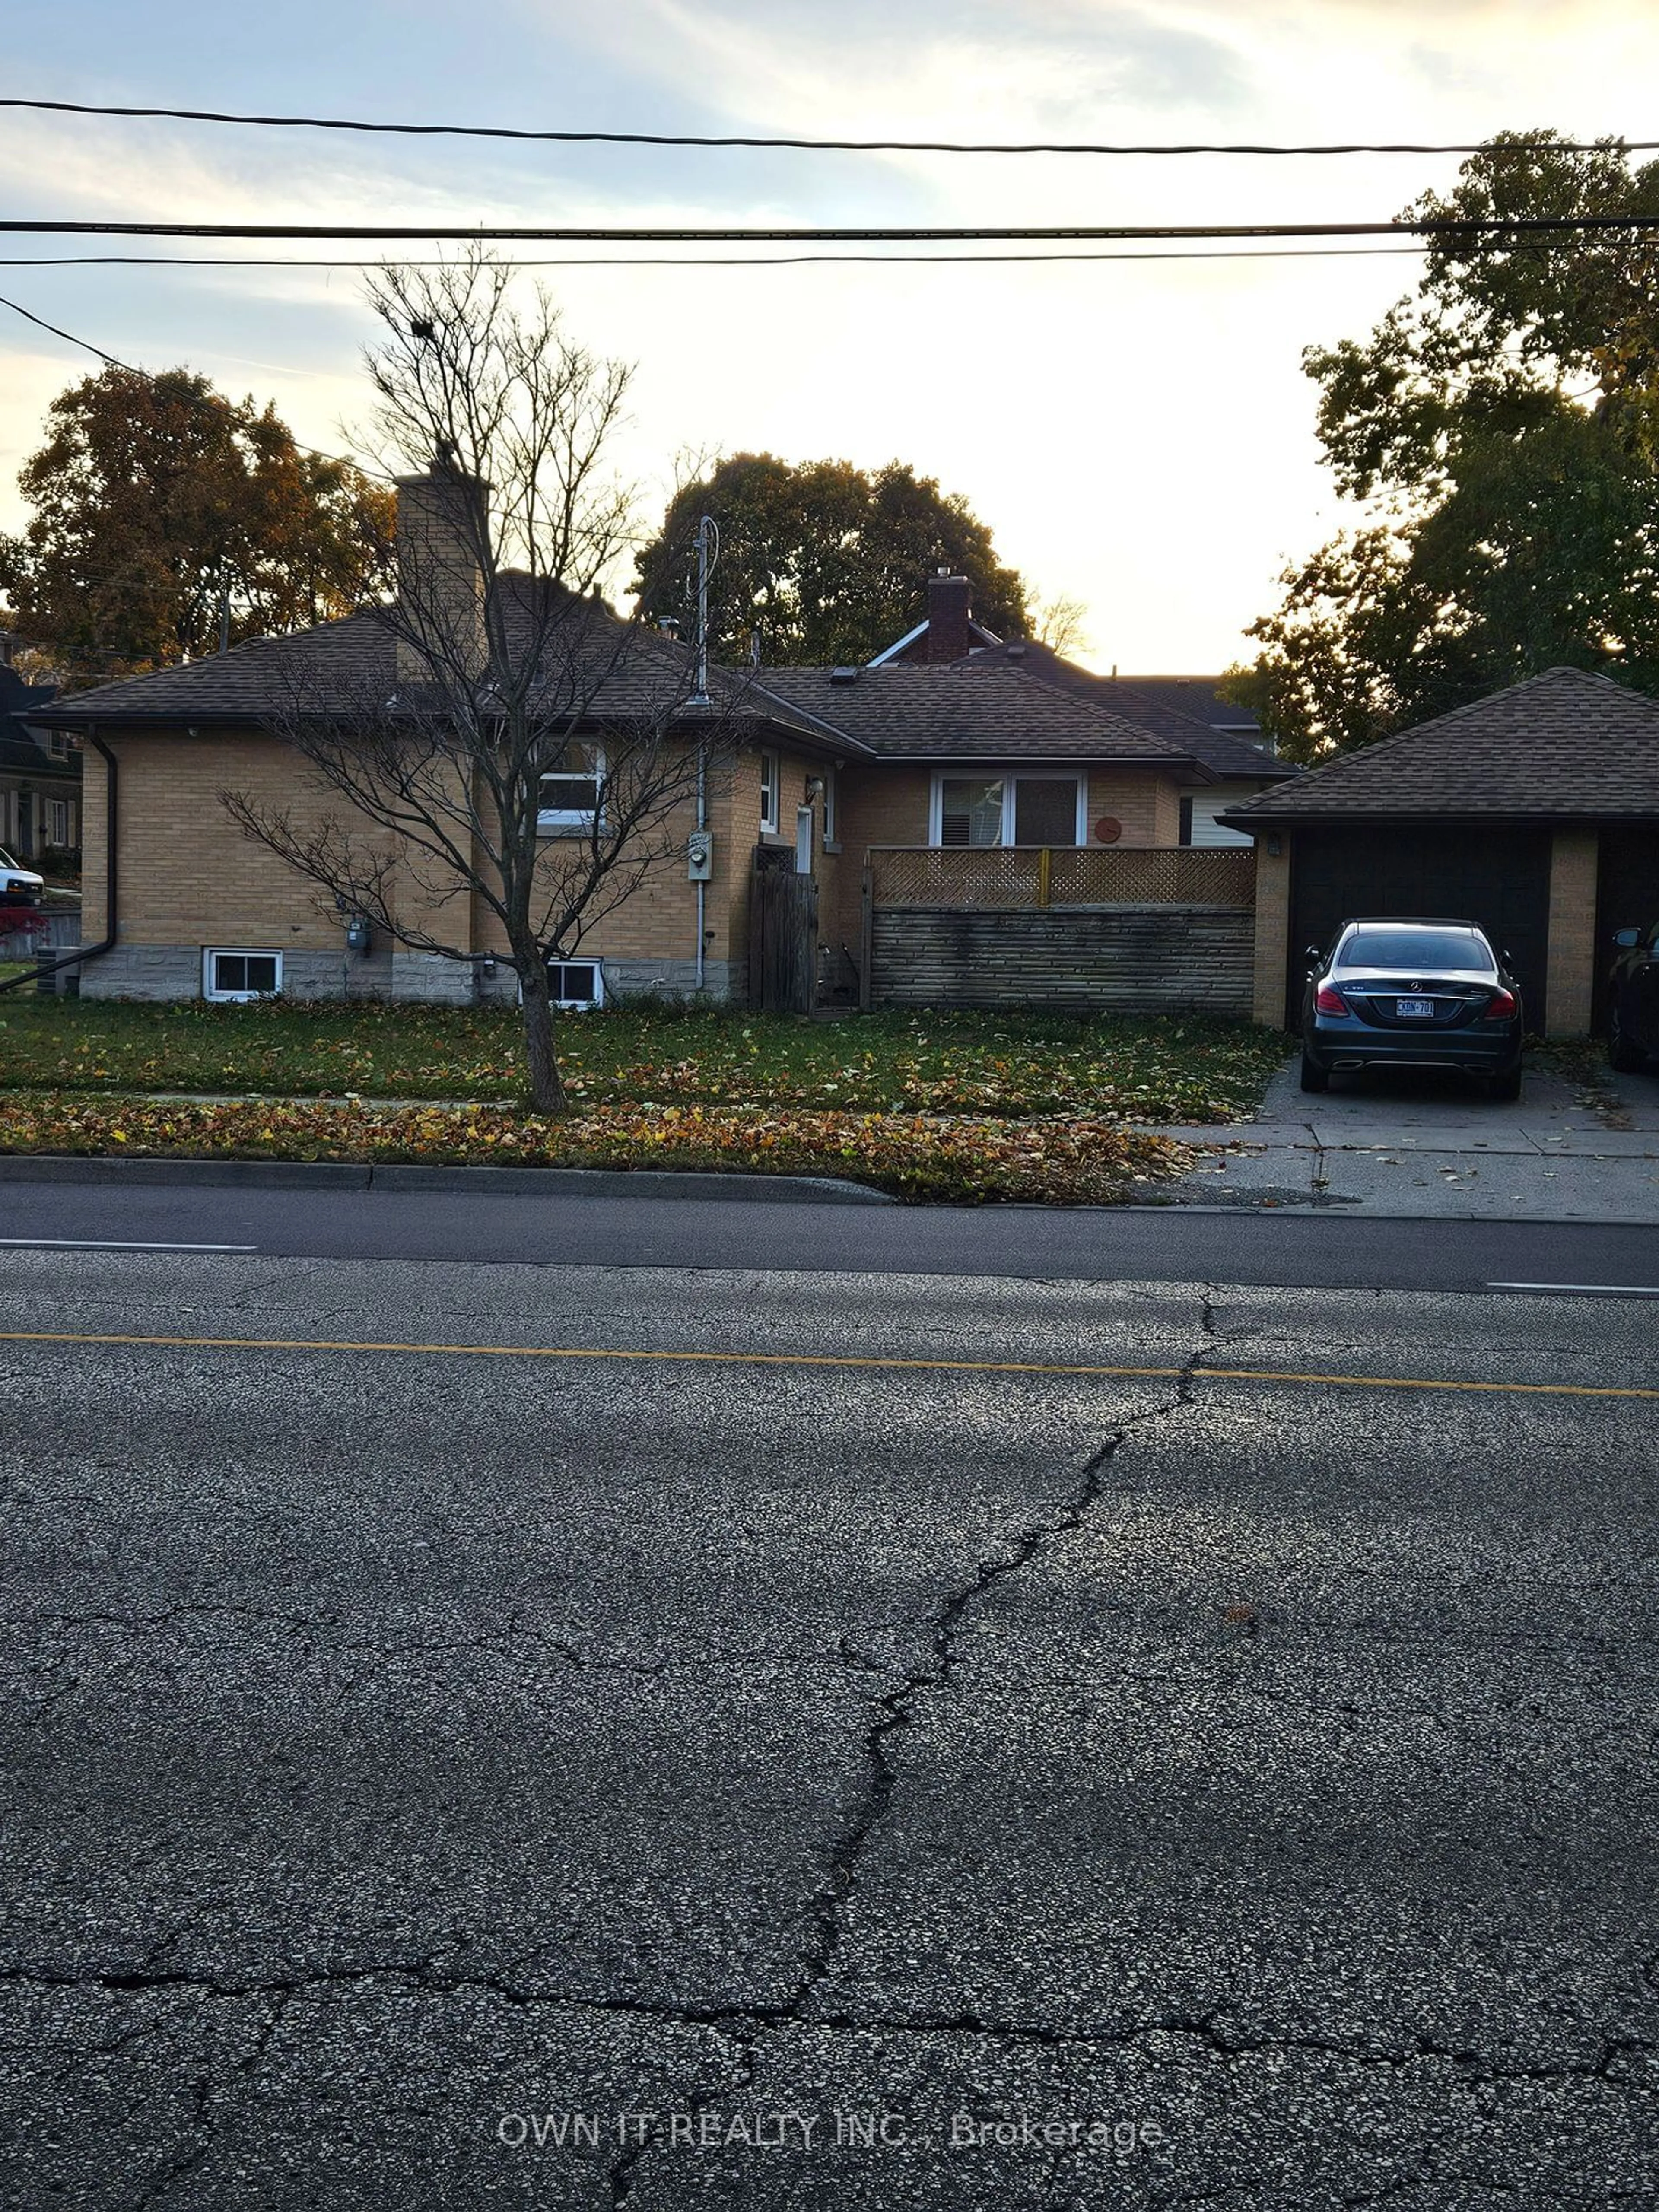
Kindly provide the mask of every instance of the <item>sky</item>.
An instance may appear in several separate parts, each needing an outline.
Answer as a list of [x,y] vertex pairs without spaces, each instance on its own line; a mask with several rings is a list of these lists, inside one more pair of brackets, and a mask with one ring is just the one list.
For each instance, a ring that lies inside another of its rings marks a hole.
[[[1659,9],[1645,0],[1212,0],[1134,7],[1099,0],[273,0],[244,10],[189,0],[3,0],[1,88],[13,96],[556,128],[872,137],[1476,141],[1502,128],[1659,139]],[[871,468],[896,457],[967,499],[1037,595],[1081,600],[1089,661],[1128,672],[1206,672],[1249,655],[1245,626],[1276,603],[1278,574],[1346,520],[1320,461],[1304,348],[1364,333],[1415,278],[1416,258],[1392,252],[1284,258],[1068,262],[1048,265],[550,268],[541,272],[584,344],[636,365],[618,463],[659,514],[684,453],[769,450],[794,461],[834,455]],[[1385,219],[1455,174],[1455,157],[1133,160],[534,147],[35,115],[0,111],[0,212],[15,218],[645,224],[1127,223]],[[126,361],[155,370],[187,362],[232,394],[271,400],[302,441],[339,451],[368,414],[360,357],[374,328],[351,270],[166,268],[0,269],[0,295]],[[0,307],[0,530],[22,523],[15,471],[40,441],[50,399],[98,363]],[[99,250],[92,240],[0,238],[17,258]],[[155,251],[349,254],[357,247],[167,246]]]

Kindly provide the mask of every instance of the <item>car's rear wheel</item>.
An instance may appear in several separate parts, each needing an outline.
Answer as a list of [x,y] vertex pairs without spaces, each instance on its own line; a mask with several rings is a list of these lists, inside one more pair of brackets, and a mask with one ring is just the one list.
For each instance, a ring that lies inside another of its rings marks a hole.
[[1306,1093],[1323,1093],[1328,1091],[1330,1080],[1329,1071],[1322,1067],[1304,1051],[1302,1057],[1300,1076],[1300,1090]]
[[1647,1056],[1644,1051],[1629,1039],[1621,1019],[1616,999],[1610,1010],[1607,1048],[1607,1062],[1615,1072],[1628,1073],[1639,1072],[1644,1065]]
[[1519,1063],[1512,1069],[1488,1078],[1488,1095],[1492,1100],[1511,1102],[1520,1099],[1522,1085],[1522,1072]]

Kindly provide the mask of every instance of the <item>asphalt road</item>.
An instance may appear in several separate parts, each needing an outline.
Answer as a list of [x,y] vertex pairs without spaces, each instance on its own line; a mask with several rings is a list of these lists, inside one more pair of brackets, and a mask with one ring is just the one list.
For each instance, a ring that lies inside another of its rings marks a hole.
[[356,2212],[356,2207],[1018,2212],[1195,2204],[1288,2212],[1383,2201],[1412,2212],[1647,2201],[1659,2158],[1653,1396],[1650,1304],[910,1275],[15,1252],[0,1295],[5,1520],[0,1763],[0,2203],[81,2212]]
[[1468,1291],[1514,1281],[1659,1287],[1659,1225],[1353,1218],[1340,1213],[1206,1212],[1163,1206],[1142,1210],[905,1207],[434,1192],[0,1182],[0,1255],[39,1239],[246,1248],[258,1255],[331,1259],[841,1271],[961,1275]]

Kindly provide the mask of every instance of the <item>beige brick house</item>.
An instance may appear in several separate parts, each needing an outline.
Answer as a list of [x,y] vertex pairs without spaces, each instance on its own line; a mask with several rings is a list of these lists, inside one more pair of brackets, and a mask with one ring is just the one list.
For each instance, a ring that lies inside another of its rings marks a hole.
[[[750,890],[757,866],[812,878],[825,977],[857,969],[866,851],[895,846],[1176,847],[1185,794],[1216,782],[1196,725],[1132,714],[1040,679],[999,642],[939,624],[930,659],[890,657],[861,668],[710,670],[708,684],[723,740],[705,792],[710,856],[702,882],[690,856],[696,817],[688,795],[665,856],[621,905],[564,953],[556,996],[570,1004],[645,990],[743,1000],[750,988]],[[52,709],[53,725],[91,735],[85,787],[85,995],[139,998],[374,995],[468,1002],[514,990],[499,925],[476,898],[466,915],[452,898],[444,926],[453,955],[409,951],[384,930],[364,933],[274,852],[245,836],[220,798],[228,790],[304,822],[339,808],[286,736],[301,688],[316,712],[371,694],[396,705],[399,652],[385,619],[370,610],[310,631],[254,641],[218,656],[78,694]],[[617,645],[615,668],[586,705],[594,754],[629,717],[665,717],[674,743],[692,749],[708,738],[708,713],[691,711],[692,648],[598,611]],[[567,790],[549,789],[542,820],[550,847],[580,823]],[[403,486],[404,506],[428,538],[442,520],[428,477]],[[412,866],[399,881],[406,913],[434,890]],[[966,585],[945,579],[964,617]]]

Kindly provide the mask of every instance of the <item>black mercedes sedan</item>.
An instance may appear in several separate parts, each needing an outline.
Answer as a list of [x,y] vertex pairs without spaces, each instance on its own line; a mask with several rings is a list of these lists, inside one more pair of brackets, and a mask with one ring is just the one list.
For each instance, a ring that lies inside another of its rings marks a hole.
[[1308,947],[1310,966],[1303,1006],[1301,1089],[1322,1093],[1334,1072],[1384,1065],[1450,1068],[1484,1077],[1492,1098],[1516,1099],[1521,1091],[1523,1012],[1508,956],[1496,953],[1482,929],[1468,921],[1394,918],[1348,921],[1340,927],[1328,951]]

